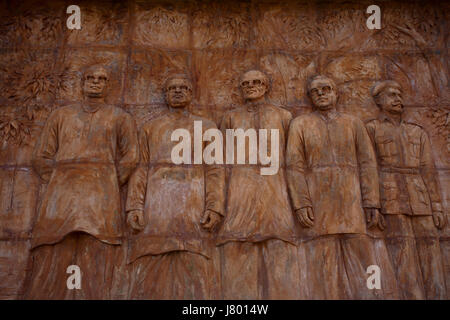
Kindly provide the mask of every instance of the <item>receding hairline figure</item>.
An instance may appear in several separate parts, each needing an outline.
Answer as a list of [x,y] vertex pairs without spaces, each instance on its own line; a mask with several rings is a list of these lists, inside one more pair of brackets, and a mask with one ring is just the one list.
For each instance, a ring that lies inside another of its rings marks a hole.
[[[392,267],[385,249],[378,251],[368,233],[368,229],[384,229],[384,220],[379,211],[379,201],[378,178],[376,158],[367,133],[361,120],[353,116],[338,112],[336,106],[338,97],[336,85],[332,79],[322,75],[308,78],[307,89],[314,108],[312,113],[299,116],[291,122],[288,139],[286,155],[287,177],[289,189],[295,213],[302,227],[300,235],[301,241],[299,251],[306,260],[306,271],[312,299],[352,299],[395,298],[398,292]],[[366,268],[370,265],[378,265],[384,271],[380,290],[369,290],[366,286]],[[378,243],[377,248],[384,247],[384,243]]]
[[[26,282],[25,297],[29,299],[59,299],[70,298],[97,299],[114,297],[112,281],[114,267],[120,260],[120,245],[123,237],[119,188],[128,178],[138,161],[138,144],[134,121],[130,115],[119,108],[106,104],[104,100],[109,76],[106,68],[96,65],[85,69],[81,76],[84,99],[78,103],[58,108],[49,116],[33,153],[33,167],[44,182],[48,184],[32,234],[30,267],[32,271]],[[70,265],[78,265],[82,271],[81,285],[84,290],[69,290],[66,285],[67,276],[66,269]],[[55,271],[48,272],[50,268]]]
[[[295,223],[289,203],[283,165],[275,175],[261,175],[261,164],[249,165],[249,148],[248,143],[245,148],[246,159],[245,164],[236,164],[236,159],[230,170],[226,216],[217,238],[221,255],[223,299],[297,299],[302,297],[295,239]],[[268,129],[268,146],[278,143],[279,162],[284,163],[285,142],[290,121],[293,117],[287,110],[273,105],[265,98],[269,88],[269,77],[259,70],[251,70],[244,73],[239,79],[239,86],[245,102],[241,107],[226,113],[223,117],[220,127],[225,138],[227,129],[255,129]],[[274,141],[270,133],[270,129],[278,130],[279,139]]]
[[381,201],[381,208],[386,220],[387,229],[385,234],[389,252],[391,256],[402,293],[402,297],[406,299],[446,299],[445,277],[442,256],[440,249],[438,228],[443,228],[446,222],[442,209],[436,170],[434,164],[429,137],[420,125],[412,121],[404,120],[403,92],[400,84],[393,80],[385,80],[375,84],[371,90],[371,94],[380,111],[379,117],[368,122],[366,126],[378,156],[379,166]]
[[130,180],[126,208],[129,226],[134,233],[130,238],[130,248],[128,260],[132,267],[132,280],[129,299],[214,299],[219,297],[218,289],[219,277],[212,238],[216,227],[224,215],[225,181],[224,168],[216,165],[190,166],[175,166],[171,158],[171,152],[177,142],[170,140],[174,130],[185,129],[194,137],[194,121],[201,121],[203,130],[217,128],[212,121],[193,115],[188,110],[192,100],[192,84],[187,75],[173,75],[166,80],[164,89],[168,106],[167,112],[160,117],[144,124],[140,132],[141,163]]

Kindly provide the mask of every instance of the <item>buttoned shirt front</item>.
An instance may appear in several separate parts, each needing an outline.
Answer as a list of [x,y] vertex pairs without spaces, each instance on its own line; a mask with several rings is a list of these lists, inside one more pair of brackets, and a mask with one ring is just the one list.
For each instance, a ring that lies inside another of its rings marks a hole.
[[368,122],[366,126],[377,153],[379,165],[379,169],[382,212],[386,214],[431,215],[433,211],[442,211],[436,174],[429,137],[423,129],[415,123],[404,121],[397,123],[382,112],[377,119]]

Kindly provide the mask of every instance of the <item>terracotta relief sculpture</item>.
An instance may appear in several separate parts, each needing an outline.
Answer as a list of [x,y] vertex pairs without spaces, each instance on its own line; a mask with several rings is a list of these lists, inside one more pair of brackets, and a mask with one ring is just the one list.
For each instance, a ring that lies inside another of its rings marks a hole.
[[[380,1],[381,29],[369,29],[367,22],[376,17],[366,11],[371,3],[355,1],[257,1],[177,0],[81,1],[0,1],[0,282],[0,299],[17,299],[450,299],[450,146],[449,5],[443,1]],[[68,266],[77,266],[81,272],[81,289],[68,289]],[[81,29],[71,29],[78,16],[67,11],[69,5],[79,6]],[[368,287],[368,280],[379,267],[380,289]],[[191,137],[172,135],[179,129]]]
[[[226,216],[218,235],[223,267],[221,271],[223,296],[226,299],[295,299],[299,297],[299,273],[295,242],[295,228],[294,219],[289,202],[284,167],[280,167],[275,175],[261,175],[260,165],[247,164],[252,151],[246,143],[246,164],[233,164],[230,168]],[[240,80],[240,86],[245,102],[243,106],[224,115],[220,128],[226,136],[226,129],[256,129],[277,129],[279,133],[279,163],[283,165],[286,138],[291,116],[290,112],[266,102],[265,96],[269,88],[269,79],[262,71],[252,70],[244,74]],[[269,139],[268,145],[277,142]]]
[[[212,291],[217,273],[212,260],[213,243],[209,232],[213,231],[224,215],[224,192],[225,174],[223,166],[211,165],[205,166],[193,164],[174,164],[171,157],[172,149],[178,143],[171,140],[172,133],[178,129],[186,129],[194,138],[194,121],[201,121],[203,130],[217,127],[213,122],[191,114],[192,83],[185,75],[174,75],[167,80],[165,88],[168,110],[166,114],[143,125],[140,136],[141,161],[130,181],[126,208],[128,224],[134,232],[130,237],[129,256],[128,260],[132,265],[132,280],[129,298],[137,299],[203,299],[214,298]],[[191,139],[192,147],[195,142]]]
[[[289,132],[286,155],[288,185],[296,216],[304,228],[302,232],[306,254],[308,285],[314,288],[314,298],[344,299],[349,298],[395,298],[397,293],[393,271],[386,254],[382,255],[376,252],[373,241],[367,234],[368,228],[384,228],[384,221],[380,211],[378,178],[376,158],[369,137],[362,121],[355,117],[341,113],[336,110],[337,90],[335,83],[325,76],[315,76],[308,83],[308,93],[315,108],[314,112],[299,117],[292,121]],[[390,287],[382,286],[381,290],[369,290],[366,285],[366,268],[371,265],[379,265],[384,275],[391,283]]]
[[427,134],[419,124],[402,119],[403,110],[402,89],[396,81],[388,80],[376,84],[372,90],[372,95],[381,112],[378,118],[367,123],[367,128],[378,154],[381,200],[381,208],[386,220],[386,235],[388,247],[404,297],[408,299],[446,299],[446,293],[443,262],[440,249],[438,229],[443,228],[446,221],[443,213],[430,142]]
[[[118,108],[105,104],[105,98],[108,80],[108,72],[104,67],[96,65],[85,69],[83,76],[83,92],[85,99],[80,103],[59,108],[49,116],[33,154],[33,166],[44,182],[48,184],[32,234],[32,254],[29,277],[27,281],[25,298],[34,298],[55,299],[79,297],[89,299],[108,298],[116,260],[115,256],[123,238],[119,187],[125,183],[138,161],[138,149],[137,134],[134,121],[129,114]],[[66,282],[67,277],[66,268],[71,265],[78,265],[83,273],[82,284],[83,290],[68,290]]]

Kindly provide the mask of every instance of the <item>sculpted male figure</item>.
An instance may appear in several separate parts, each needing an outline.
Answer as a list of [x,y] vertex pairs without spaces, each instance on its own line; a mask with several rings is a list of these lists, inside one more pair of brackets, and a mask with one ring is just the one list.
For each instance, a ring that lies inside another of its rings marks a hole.
[[381,198],[381,210],[385,217],[387,226],[386,235],[388,247],[396,270],[399,284],[406,299],[446,299],[446,290],[444,272],[437,229],[444,227],[445,221],[442,209],[430,141],[425,131],[418,125],[402,118],[403,110],[402,93],[400,85],[396,81],[388,80],[377,83],[372,89],[372,95],[380,111],[378,118],[367,123],[367,129],[375,146],[378,155]]
[[191,138],[190,147],[194,146],[194,121],[201,121],[203,130],[217,128],[213,122],[191,114],[188,110],[191,106],[192,94],[192,83],[186,75],[174,75],[167,80],[165,88],[166,98],[169,108],[166,114],[143,125],[140,132],[140,145],[141,155],[140,164],[133,174],[129,184],[127,204],[128,224],[134,232],[130,239],[128,262],[132,264],[132,281],[130,291],[130,299],[205,299],[214,298],[212,289],[216,282],[212,251],[214,244],[209,234],[222,219],[224,212],[224,182],[225,174],[223,166],[194,164],[173,164],[172,152],[177,143],[170,138],[176,129],[188,130]]
[[[249,164],[249,159],[256,150],[250,147],[250,142],[245,144],[246,164],[232,164],[230,170],[226,216],[218,236],[222,259],[222,286],[225,299],[299,299],[299,272],[296,254],[294,217],[289,202],[284,167],[280,167],[276,173],[271,175],[261,175],[262,161],[255,165]],[[259,129],[268,129],[268,145],[275,145],[277,149],[271,151],[279,152],[279,164],[284,164],[285,140],[292,115],[287,111],[268,103],[265,96],[269,88],[269,81],[266,75],[260,71],[252,70],[244,74],[240,81],[240,88],[245,99],[245,105],[224,115],[221,126],[225,137],[227,129],[256,130],[256,134],[261,135]],[[272,129],[277,130],[279,139],[275,140],[270,133]],[[234,154],[244,151],[235,149]],[[230,147],[227,140],[227,149]]]
[[[33,166],[40,176],[48,184],[32,234],[32,253],[30,277],[26,294],[26,298],[58,299],[76,297],[91,299],[109,298],[115,260],[122,237],[122,225],[119,186],[125,183],[138,161],[138,144],[134,121],[130,115],[119,108],[105,104],[105,99],[108,77],[107,69],[97,65],[88,68],[83,72],[82,85],[84,100],[80,103],[62,107],[56,110],[49,116],[33,155]],[[81,290],[68,290],[66,281],[69,275],[66,271],[69,265],[76,265],[81,269]]]
[[[286,155],[288,185],[296,216],[304,228],[302,232],[307,263],[308,280],[313,292],[312,298],[338,299],[355,298],[353,299],[384,297],[392,298],[396,287],[388,288],[385,284],[395,279],[386,251],[377,258],[372,240],[367,235],[367,228],[384,228],[383,218],[379,211],[380,206],[376,157],[364,124],[356,117],[336,111],[337,89],[334,81],[324,76],[314,76],[308,83],[308,92],[315,109],[312,113],[300,116],[293,120],[290,127]],[[382,278],[386,280],[380,289],[369,290],[366,284],[367,275],[366,270],[371,264],[381,267]]]

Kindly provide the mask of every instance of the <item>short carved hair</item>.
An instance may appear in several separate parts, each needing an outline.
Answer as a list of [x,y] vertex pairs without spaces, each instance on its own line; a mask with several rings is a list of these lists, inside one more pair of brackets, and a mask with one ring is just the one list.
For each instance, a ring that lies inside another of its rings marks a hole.
[[178,79],[185,80],[190,91],[192,91],[192,80],[189,75],[180,73],[181,74],[173,74],[171,75],[165,80],[163,88],[163,91],[166,92],[168,91],[168,86],[171,80]]
[[313,81],[318,80],[325,80],[329,81],[334,91],[337,91],[337,87],[333,79],[323,75],[314,75],[310,77],[309,77],[307,81],[307,92],[309,96],[309,94],[311,89],[311,85]]
[[381,92],[388,88],[394,88],[399,89],[402,93],[402,89],[401,86],[397,81],[393,80],[383,80],[385,81],[380,81],[376,83],[375,84],[371,89],[371,94],[374,99],[377,99],[379,96]]

